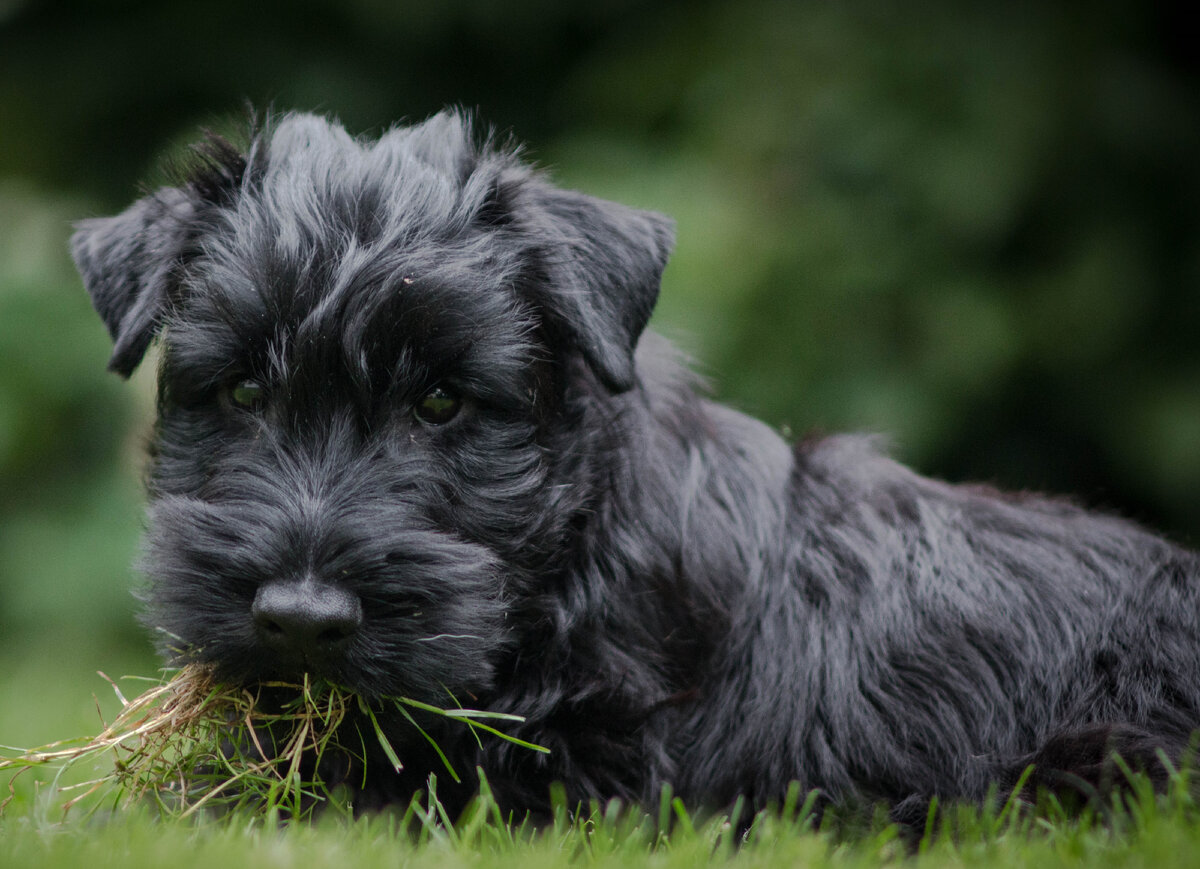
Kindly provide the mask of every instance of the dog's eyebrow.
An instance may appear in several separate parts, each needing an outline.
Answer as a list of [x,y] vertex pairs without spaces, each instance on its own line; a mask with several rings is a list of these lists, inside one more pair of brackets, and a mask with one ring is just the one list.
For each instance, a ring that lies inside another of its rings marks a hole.
[[339,379],[348,390],[368,400],[373,395],[408,401],[440,382],[450,381],[477,399],[512,408],[524,408],[529,404],[531,364],[543,355],[533,340],[533,316],[513,294],[505,304],[486,304],[441,281],[392,275],[380,285],[348,284],[320,297],[307,310],[301,298],[276,298],[225,283],[217,290],[206,280],[206,292],[184,303],[164,335],[163,383],[177,399],[199,398],[237,377],[254,377],[279,387],[304,384],[306,389],[329,390]]
[[487,397],[523,402],[529,365],[539,356],[533,339],[536,317],[517,291],[517,262],[479,263],[480,256],[468,246],[443,245],[436,261],[404,256],[404,252],[351,242],[337,261],[336,272],[323,291],[309,290],[316,297],[309,308],[296,313],[297,324],[287,331],[296,347],[324,346],[337,354],[337,362],[362,389],[394,392],[398,384],[418,391],[447,376],[468,383]]

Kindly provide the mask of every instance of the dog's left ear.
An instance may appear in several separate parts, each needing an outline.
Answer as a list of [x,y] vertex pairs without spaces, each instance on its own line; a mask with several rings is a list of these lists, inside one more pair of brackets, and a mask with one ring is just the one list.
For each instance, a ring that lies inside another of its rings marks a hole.
[[662,273],[673,246],[674,226],[668,217],[554,187],[538,180],[532,192],[549,275],[551,298],[545,301],[550,311],[606,386],[615,392],[627,391],[635,384],[634,350],[657,301]]
[[182,261],[194,205],[184,191],[174,188],[165,188],[138,201],[117,216],[79,221],[71,240],[72,255],[96,310],[106,325],[115,344],[108,369],[128,378],[140,362],[159,328],[166,304],[169,286],[177,279],[177,271]]

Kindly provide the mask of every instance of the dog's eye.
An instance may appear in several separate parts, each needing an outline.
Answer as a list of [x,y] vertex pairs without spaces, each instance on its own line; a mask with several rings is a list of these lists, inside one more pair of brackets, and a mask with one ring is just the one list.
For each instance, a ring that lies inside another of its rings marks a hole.
[[238,382],[229,388],[228,395],[231,402],[238,407],[251,410],[257,410],[265,403],[266,391],[262,385],[254,380],[247,379]]
[[442,425],[453,419],[461,408],[461,400],[457,394],[444,387],[436,387],[428,393],[419,401],[414,409],[415,417],[422,422],[433,425]]

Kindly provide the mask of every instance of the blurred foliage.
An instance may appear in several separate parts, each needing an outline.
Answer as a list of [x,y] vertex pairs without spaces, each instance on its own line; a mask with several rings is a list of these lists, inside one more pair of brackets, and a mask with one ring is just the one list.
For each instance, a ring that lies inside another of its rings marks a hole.
[[98,632],[132,633],[129,566],[139,525],[139,486],[120,454],[130,445],[131,399],[103,369],[110,343],[81,290],[63,248],[70,219],[82,206],[79,201],[63,200],[11,182],[0,182],[0,402],[0,638],[9,641],[41,635],[47,626],[90,623]]
[[483,119],[514,131],[564,184],[675,216],[679,249],[666,277],[657,325],[693,353],[719,396],[792,431],[862,429],[891,433],[897,454],[929,474],[1069,493],[1200,543],[1200,88],[1188,29],[1161,4],[1102,2],[1087,5],[848,2],[597,0],[593,3],[369,0],[171,4],[129,0],[0,0],[0,647],[81,629],[121,642],[138,642],[129,587],[140,511],[136,459],[148,416],[148,371],[131,390],[103,371],[109,344],[65,256],[70,219],[124,207],[144,180],[154,184],[163,154],[195,138],[199,127],[238,124],[243,102],[328,111],[364,133],[456,103],[478,108]]

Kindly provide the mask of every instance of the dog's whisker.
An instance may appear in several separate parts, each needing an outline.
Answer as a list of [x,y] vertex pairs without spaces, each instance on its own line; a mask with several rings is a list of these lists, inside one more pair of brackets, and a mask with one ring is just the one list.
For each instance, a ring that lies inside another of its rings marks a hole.
[[429,642],[447,639],[461,639],[484,640],[485,638],[481,636],[472,634],[451,634],[446,633],[425,637],[420,637],[415,639],[416,642]]

